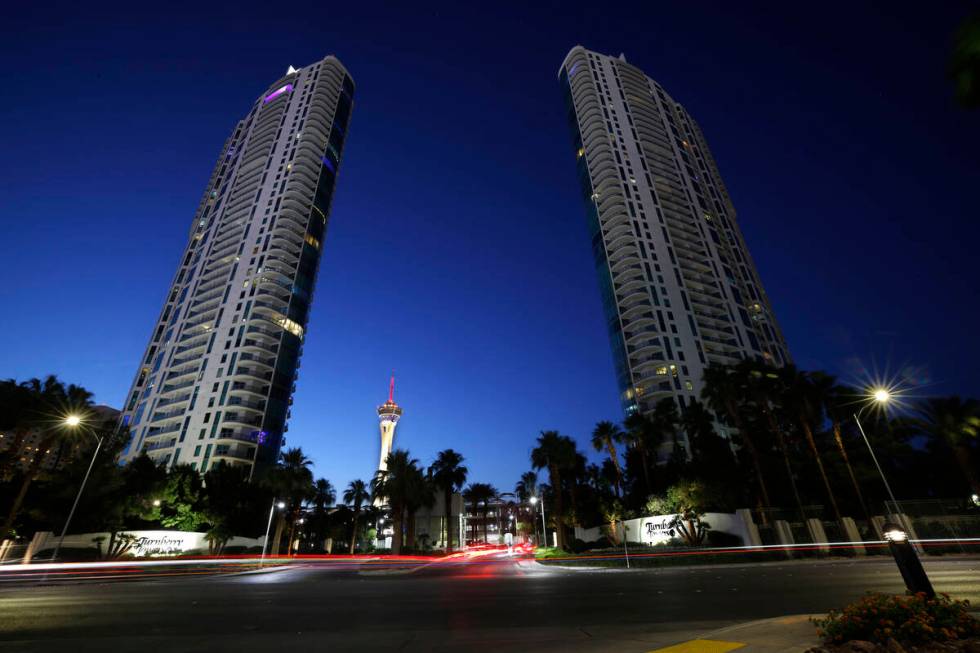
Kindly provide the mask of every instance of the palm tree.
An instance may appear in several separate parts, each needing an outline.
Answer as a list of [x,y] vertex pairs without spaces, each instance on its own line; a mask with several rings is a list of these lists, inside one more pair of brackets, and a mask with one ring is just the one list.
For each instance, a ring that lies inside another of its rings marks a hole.
[[592,434],[592,441],[593,446],[597,452],[606,449],[615,468],[616,474],[615,488],[617,497],[622,496],[622,472],[615,444],[623,441],[625,435],[621,429],[615,424],[609,421],[601,421],[596,426]]
[[629,446],[639,454],[645,485],[645,497],[653,493],[649,469],[651,456],[656,462],[656,451],[659,447],[660,443],[657,439],[656,429],[652,421],[647,415],[637,412],[627,417],[625,424],[627,431],[625,437]]
[[438,453],[436,459],[429,469],[429,474],[436,488],[441,489],[443,493],[445,517],[446,551],[451,553],[453,544],[452,513],[452,496],[459,491],[465,483],[468,473],[467,467],[462,464],[464,460],[463,456],[451,449],[447,449]]
[[364,481],[359,479],[356,479],[350,482],[343,495],[343,500],[345,504],[353,506],[353,514],[349,553],[354,554],[357,537],[358,521],[362,506],[370,497],[368,488]]
[[466,500],[471,503],[473,512],[480,514],[483,524],[483,539],[485,543],[488,541],[487,526],[487,519],[490,503],[498,496],[498,491],[492,485],[485,483],[473,483],[468,486],[465,494]]
[[20,455],[24,440],[31,430],[39,427],[39,422],[47,421],[39,409],[45,397],[50,396],[55,389],[65,390],[55,376],[51,375],[43,381],[36,378],[18,384],[13,378],[0,383],[0,429],[13,434],[13,438],[0,460],[0,479],[7,479]]
[[809,375],[788,364],[780,370],[781,382],[785,390],[782,399],[786,410],[794,416],[802,430],[823,482],[836,521],[840,523],[841,517],[838,505],[827,475],[813,435],[813,424],[819,425],[823,420],[823,406],[827,398],[823,395],[824,388],[813,383]]
[[702,397],[715,414],[724,417],[730,425],[738,431],[740,439],[745,445],[752,460],[762,506],[762,520],[765,525],[768,521],[767,511],[771,506],[769,495],[762,468],[759,452],[754,441],[740,416],[738,405],[743,395],[743,387],[735,370],[725,366],[713,364],[704,370]]
[[311,470],[312,460],[307,457],[300,447],[289,449],[281,453],[279,465],[270,472],[271,484],[277,496],[287,503],[285,511],[281,512],[277,523],[272,550],[274,554],[279,552],[282,536],[288,519],[289,527],[289,535],[287,543],[287,551],[291,553],[295,525],[301,513],[303,502],[313,497],[315,489]]
[[776,441],[783,458],[786,471],[796,505],[799,511],[802,521],[806,522],[806,516],[800,496],[791,463],[790,454],[784,434],[777,421],[774,409],[779,399],[787,393],[780,376],[774,368],[751,361],[744,361],[736,365],[736,373],[742,377],[750,409],[754,411],[767,426]]
[[409,478],[409,491],[406,502],[406,533],[407,541],[412,549],[416,549],[416,512],[423,507],[430,508],[435,504],[436,488],[430,478],[425,475],[420,467],[416,467],[411,472]]
[[915,416],[908,422],[935,442],[943,443],[950,448],[973,494],[980,494],[980,481],[977,477],[976,469],[971,461],[971,445],[980,435],[980,402],[973,399],[964,400],[956,396],[930,398],[920,402],[915,409]]
[[955,96],[961,106],[968,109],[975,109],[980,108],[980,44],[980,14],[975,14],[963,20],[959,26],[954,36],[953,50],[948,60],[948,76],[954,82]]
[[537,440],[538,446],[532,450],[530,457],[533,469],[548,468],[550,483],[554,493],[554,508],[552,512],[555,520],[557,537],[557,544],[560,549],[565,547],[565,538],[562,519],[564,515],[563,505],[562,472],[574,468],[576,461],[576,448],[573,440],[555,431],[543,431]]
[[830,421],[835,443],[841,455],[865,518],[870,520],[871,516],[868,510],[859,484],[845,447],[842,436],[842,423],[850,417],[850,408],[858,394],[854,390],[838,384],[833,376],[820,372],[811,372],[810,377],[811,382],[818,390],[818,394],[822,399],[827,417]]
[[[31,428],[42,429],[42,436],[22,480],[18,493],[15,497],[3,526],[0,530],[0,536],[6,536],[13,526],[32,483],[38,476],[42,465],[50,449],[61,441],[75,437],[78,428],[89,428],[84,424],[89,418],[93,394],[82,387],[72,384],[65,386],[50,375],[45,383],[30,390],[37,407],[32,417],[27,418]],[[64,423],[64,418],[70,414],[82,418],[82,426],[70,427]]]
[[335,502],[336,496],[336,492],[330,481],[324,478],[320,478],[315,481],[314,488],[313,504],[318,512],[325,512],[326,508],[330,506]]
[[379,471],[372,482],[372,491],[377,499],[387,502],[391,512],[394,532],[392,542],[392,554],[397,555],[401,552],[403,541],[403,527],[406,510],[414,492],[417,492],[415,475],[420,473],[418,459],[411,458],[407,450],[397,449],[391,452],[386,460],[387,470]]
[[529,471],[522,474],[520,480],[515,486],[515,492],[523,503],[527,503],[532,496],[538,496],[538,491],[537,474],[533,471]]

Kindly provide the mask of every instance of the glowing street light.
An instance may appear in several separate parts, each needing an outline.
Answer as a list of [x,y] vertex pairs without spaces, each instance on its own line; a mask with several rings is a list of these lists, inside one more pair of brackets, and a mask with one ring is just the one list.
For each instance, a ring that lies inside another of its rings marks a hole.
[[[898,505],[896,499],[871,446],[859,418],[861,411],[853,415],[864,440],[888,493],[894,511],[898,513]],[[887,388],[881,386],[870,389],[867,396],[870,400],[877,404],[883,409],[893,399],[893,393]]]
[[[99,452],[103,443],[103,437],[91,431],[91,433],[98,443],[96,447],[87,470],[65,523],[61,532],[58,542],[52,556],[52,561],[56,560],[61,548],[71,521],[81,497]],[[63,426],[71,431],[77,429],[83,424],[83,420],[78,414],[68,414],[63,421]]]
[[152,505],[155,507],[160,507],[162,503],[160,499],[156,499],[152,501]]
[[[541,506],[540,507],[542,526],[542,545],[547,547],[547,533],[545,516],[544,507],[544,502],[542,499],[540,502]],[[532,506],[537,504],[539,501],[538,497],[532,496],[529,500]]]
[[266,551],[268,546],[269,534],[274,513],[276,509],[282,510],[286,507],[286,503],[275,498],[274,498],[270,507],[270,510],[265,537],[263,544],[263,548],[260,561],[260,566],[264,565],[264,560],[266,556]]

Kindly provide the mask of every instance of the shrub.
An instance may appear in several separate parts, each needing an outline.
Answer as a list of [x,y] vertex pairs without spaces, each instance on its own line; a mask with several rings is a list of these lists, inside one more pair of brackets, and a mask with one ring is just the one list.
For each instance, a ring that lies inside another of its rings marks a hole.
[[560,558],[569,556],[568,552],[560,548],[554,547],[539,547],[535,552],[535,558],[537,559]]
[[863,640],[884,644],[890,637],[902,642],[915,644],[936,641],[948,641],[980,635],[980,622],[969,615],[969,602],[953,600],[944,594],[931,598],[922,593],[911,595],[888,595],[877,593],[871,593],[840,611],[831,611],[826,618],[812,620],[818,628],[818,633],[827,643],[834,644],[854,640]]

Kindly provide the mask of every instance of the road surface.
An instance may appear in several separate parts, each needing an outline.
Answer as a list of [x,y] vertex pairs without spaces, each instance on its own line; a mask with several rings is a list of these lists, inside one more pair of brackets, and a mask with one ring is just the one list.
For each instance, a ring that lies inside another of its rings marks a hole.
[[[809,561],[637,570],[592,570],[543,567],[533,562],[495,555],[458,565],[436,564],[408,570],[342,569],[311,563],[269,572],[125,582],[6,587],[0,589],[0,651],[143,651],[344,651],[647,651],[739,622],[789,614],[822,613],[870,591],[899,592],[904,588],[894,564],[887,558],[847,561]],[[925,562],[936,589],[980,605],[980,559],[940,558]]]

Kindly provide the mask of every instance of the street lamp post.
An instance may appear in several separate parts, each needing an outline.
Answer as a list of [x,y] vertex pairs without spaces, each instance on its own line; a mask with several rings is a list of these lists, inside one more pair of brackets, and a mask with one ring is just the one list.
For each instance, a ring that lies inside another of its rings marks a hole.
[[[545,515],[544,507],[544,503],[543,498],[540,502],[540,507],[542,526],[542,542],[544,546],[547,546],[547,535]],[[530,501],[533,506],[539,502],[538,497],[531,496]]]
[[[96,438],[97,444],[84,477],[59,537],[59,539],[51,559],[52,561],[56,560],[61,548],[72,519],[77,507],[99,452],[103,443],[104,437],[98,435],[93,432],[92,435]],[[76,415],[70,415],[64,419],[64,426],[73,429],[79,427],[82,423],[82,419]]]
[[271,526],[272,519],[276,508],[282,509],[285,507],[285,503],[274,498],[271,505],[263,547],[260,562],[260,567],[264,564]]
[[[893,492],[885,476],[882,468],[878,461],[873,449],[860,421],[859,416],[861,411],[858,411],[854,416],[855,421],[864,440],[881,478],[892,503],[893,510],[898,513],[898,505]],[[880,388],[873,391],[871,396],[876,403],[883,405],[887,404],[891,398],[891,394],[885,388]]]

